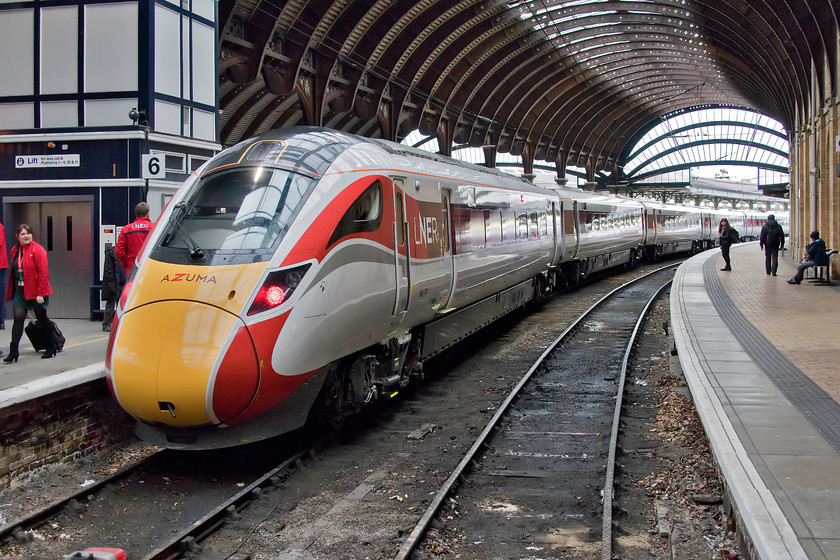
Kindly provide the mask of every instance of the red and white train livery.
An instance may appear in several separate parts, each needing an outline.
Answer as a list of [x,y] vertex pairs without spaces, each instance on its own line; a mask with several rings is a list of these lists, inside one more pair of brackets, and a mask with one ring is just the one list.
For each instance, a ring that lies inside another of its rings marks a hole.
[[510,175],[387,142],[319,128],[280,129],[243,142],[218,154],[184,184],[159,218],[121,297],[106,356],[106,379],[115,398],[138,422],[138,435],[161,446],[196,449],[239,445],[302,427],[312,411],[336,422],[382,395],[392,394],[422,372],[423,361],[534,298],[600,270],[678,251],[697,251],[713,247],[720,215],[726,215],[744,237],[755,237],[765,216],[699,210],[565,189],[538,187]]

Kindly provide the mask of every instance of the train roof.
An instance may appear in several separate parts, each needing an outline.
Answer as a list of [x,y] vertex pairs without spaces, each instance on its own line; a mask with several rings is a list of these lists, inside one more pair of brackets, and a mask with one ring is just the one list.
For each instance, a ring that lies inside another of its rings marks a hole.
[[[432,162],[460,169],[468,173],[474,181],[498,184],[501,180],[508,186],[521,190],[547,193],[547,189],[532,184],[511,174],[458,160],[453,158],[380,139],[367,138],[348,133],[321,127],[290,127],[272,130],[239,143],[223,151],[210,161],[203,172],[210,173],[234,166],[259,166],[288,167],[300,172],[323,176],[336,158],[347,149],[363,144],[374,145],[388,153]],[[486,181],[477,181],[477,176],[486,176]]]
[[325,128],[313,127],[291,127],[272,130],[260,135],[241,142],[221,152],[208,163],[205,174],[233,166],[267,166],[292,168],[299,172],[322,176],[337,157],[348,148],[367,139],[347,133]]

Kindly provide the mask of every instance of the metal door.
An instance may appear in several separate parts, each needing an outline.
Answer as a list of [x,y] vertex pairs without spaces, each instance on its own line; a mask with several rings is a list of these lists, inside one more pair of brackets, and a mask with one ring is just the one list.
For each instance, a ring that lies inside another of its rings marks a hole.
[[10,215],[15,226],[9,227],[9,236],[14,244],[14,230],[19,223],[27,223],[32,227],[35,240],[47,250],[51,286],[52,291],[48,313],[51,318],[90,318],[90,287],[92,280],[92,203],[73,201],[29,202],[10,204]]
[[406,209],[404,197],[405,187],[405,180],[401,178],[393,178],[394,224],[393,222],[394,242],[395,276],[396,283],[395,288],[395,299],[392,314],[392,325],[400,324],[408,309],[410,298],[410,244],[408,240],[409,230],[406,220]]
[[440,313],[447,311],[449,302],[455,292],[455,288],[457,279],[457,270],[454,264],[454,252],[452,247],[451,218],[450,208],[451,192],[449,189],[442,189],[441,194],[441,219],[440,238],[442,259],[449,282],[448,291],[441,295],[439,305],[435,310]]

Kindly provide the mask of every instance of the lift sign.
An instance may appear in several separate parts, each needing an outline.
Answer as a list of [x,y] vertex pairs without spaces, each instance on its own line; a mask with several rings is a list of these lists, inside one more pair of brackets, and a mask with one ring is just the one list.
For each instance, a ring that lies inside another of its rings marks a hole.
[[80,154],[61,154],[59,155],[23,155],[15,156],[15,168],[29,168],[60,167],[80,167]]

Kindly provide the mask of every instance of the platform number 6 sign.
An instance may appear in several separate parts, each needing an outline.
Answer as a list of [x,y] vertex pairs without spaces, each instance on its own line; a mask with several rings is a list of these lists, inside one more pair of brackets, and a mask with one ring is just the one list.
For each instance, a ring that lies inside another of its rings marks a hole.
[[162,167],[161,156],[157,154],[142,154],[142,179],[149,179],[161,177],[164,175],[164,171]]

